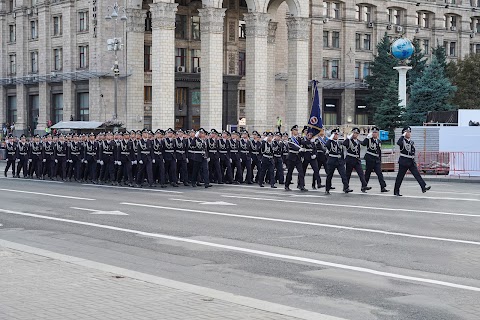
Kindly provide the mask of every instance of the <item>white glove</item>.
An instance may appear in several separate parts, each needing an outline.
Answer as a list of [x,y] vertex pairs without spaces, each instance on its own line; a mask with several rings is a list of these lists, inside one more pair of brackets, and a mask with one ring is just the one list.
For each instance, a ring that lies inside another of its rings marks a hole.
[[316,155],[312,155],[311,158],[312,159],[316,159],[317,156]]
[[307,150],[305,148],[301,148],[300,147],[299,152],[304,152]]
[[186,161],[187,165],[189,163],[189,159],[187,157]]
[[88,161],[86,160],[83,161],[85,162],[83,163],[88,164]]
[[371,136],[373,136],[371,132],[367,135],[367,139],[368,137],[369,139],[373,137]]
[[18,162],[16,163],[20,162],[20,159],[16,159],[15,162]]
[[118,166],[121,166],[122,164],[122,162],[121,161],[117,161]]
[[350,134],[346,137],[349,139],[351,139],[353,136],[353,134]]
[[134,165],[135,163],[135,161],[131,161],[131,164]]
[[44,159],[41,161],[45,163],[46,161],[46,159]]
[[54,163],[58,163],[58,160],[57,159],[53,160],[56,162]]
[[207,162],[210,162],[210,158],[207,158]]
[[244,162],[242,161],[244,160],[240,159],[240,163]]
[[32,162],[32,159],[29,159],[28,162]]
[[138,162],[139,164],[143,164],[143,160],[139,160]]
[[135,166],[138,162],[136,160],[132,162]]
[[100,160],[95,161],[98,163],[96,164],[100,164]]
[[230,160],[230,163],[232,163],[232,159],[228,159]]
[[156,162],[156,160],[154,159],[152,159],[152,163],[155,164]]
[[104,166],[102,165],[104,165],[104,161],[102,160],[100,160],[100,165]]
[[402,135],[404,138],[406,136],[406,132],[405,131]]

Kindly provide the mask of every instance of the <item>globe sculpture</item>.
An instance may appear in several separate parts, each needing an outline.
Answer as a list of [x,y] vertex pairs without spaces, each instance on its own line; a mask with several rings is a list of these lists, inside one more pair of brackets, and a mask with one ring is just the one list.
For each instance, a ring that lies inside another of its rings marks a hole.
[[401,38],[397,40],[391,45],[391,52],[394,57],[400,60],[405,60],[409,58],[414,52],[414,47],[410,40],[409,40],[405,38]]

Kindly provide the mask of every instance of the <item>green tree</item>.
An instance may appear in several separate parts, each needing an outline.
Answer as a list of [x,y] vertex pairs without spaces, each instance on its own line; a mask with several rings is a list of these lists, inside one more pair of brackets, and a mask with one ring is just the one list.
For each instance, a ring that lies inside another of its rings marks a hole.
[[427,67],[421,77],[412,85],[410,99],[403,117],[406,124],[411,125],[421,125],[425,122],[427,113],[430,111],[448,111],[454,109],[452,105],[449,103],[456,89],[445,75],[445,72],[440,62],[434,56],[431,63]]
[[391,133],[393,133],[395,128],[401,126],[401,108],[399,105],[400,102],[398,94],[398,80],[392,79],[387,85],[383,87],[384,93],[384,97],[378,107],[374,116],[374,121],[376,125],[385,130],[387,130]]
[[412,43],[414,47],[414,52],[408,61],[407,65],[413,67],[407,74],[407,93],[410,93],[411,86],[415,83],[418,78],[420,78],[426,68],[427,60],[423,51],[420,46],[420,39],[415,38]]
[[377,54],[370,66],[371,75],[367,76],[365,79],[369,87],[369,93],[366,100],[368,104],[370,116],[376,115],[377,109],[385,98],[385,85],[396,79],[398,77],[397,72],[393,67],[397,66],[397,61],[390,53],[391,41],[386,32],[382,40],[377,45]]
[[461,109],[480,109],[480,54],[472,54],[459,61],[456,63],[448,63],[447,70],[451,78],[453,83],[457,86],[457,90],[451,102],[457,107]]
[[446,71],[447,63],[447,59],[446,54],[445,47],[439,44],[434,48],[432,50],[432,54],[437,60],[440,65],[443,69],[445,71]]

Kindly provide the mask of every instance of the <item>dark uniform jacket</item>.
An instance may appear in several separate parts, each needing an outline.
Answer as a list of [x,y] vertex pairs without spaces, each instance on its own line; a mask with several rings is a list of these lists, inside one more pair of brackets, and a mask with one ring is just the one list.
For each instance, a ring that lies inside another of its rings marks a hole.
[[176,160],[175,153],[176,148],[175,145],[175,139],[172,139],[167,137],[162,140],[162,141],[164,153],[164,160],[167,161]]
[[17,148],[17,144],[15,143],[10,142],[6,144],[7,156],[7,160],[8,160],[12,161],[16,159]]
[[366,153],[364,157],[365,161],[370,161],[381,162],[382,153],[381,150],[381,142],[379,139],[369,138],[365,138],[361,143],[362,145],[367,147]]

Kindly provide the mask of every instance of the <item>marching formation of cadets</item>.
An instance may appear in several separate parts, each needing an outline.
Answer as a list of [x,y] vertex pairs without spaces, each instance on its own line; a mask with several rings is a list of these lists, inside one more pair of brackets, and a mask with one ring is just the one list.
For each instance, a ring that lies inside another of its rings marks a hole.
[[[343,142],[339,141],[339,129],[333,129],[328,140],[322,131],[316,136],[304,129],[305,136],[299,135],[299,129],[297,125],[291,127],[291,133],[251,132],[224,131],[220,133],[213,129],[209,132],[204,129],[184,131],[180,130],[133,131],[122,133],[76,134],[35,136],[28,143],[24,134],[18,142],[14,136],[9,136],[6,143],[7,155],[7,165],[4,173],[6,178],[11,167],[13,177],[45,179],[117,185],[158,187],[198,186],[211,187],[211,183],[224,184],[257,184],[263,187],[266,183],[277,189],[276,183],[283,185],[289,192],[294,169],[298,172],[297,189],[308,191],[305,187],[305,176],[308,165],[313,169],[312,189],[325,188],[327,195],[333,189],[332,180],[335,169],[340,173],[345,194],[353,191],[349,186],[350,175],[355,169],[361,182],[361,192],[372,189],[368,185],[371,173],[376,172],[382,192],[388,192],[381,170],[381,146],[378,127],[373,127],[370,134],[362,141],[358,141],[359,129],[355,127]],[[401,154],[399,161],[400,166],[394,193],[400,197],[400,186],[407,169],[415,176],[424,192],[429,189],[419,174],[414,161],[415,149],[409,135],[411,130],[408,126],[403,131],[403,135],[398,142]],[[366,146],[366,170],[361,169],[360,146]],[[323,186],[319,171],[323,167],[328,176]]]

